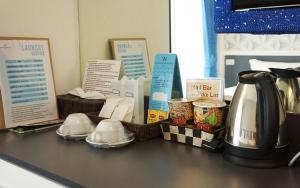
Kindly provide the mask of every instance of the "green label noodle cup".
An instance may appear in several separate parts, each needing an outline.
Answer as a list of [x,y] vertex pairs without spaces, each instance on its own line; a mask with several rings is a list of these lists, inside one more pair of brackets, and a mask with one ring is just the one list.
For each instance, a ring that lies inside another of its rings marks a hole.
[[193,107],[192,100],[188,100],[183,98],[176,98],[178,99],[173,99],[169,101],[168,100],[169,108],[169,115],[173,125],[182,125],[190,123],[194,122],[193,121],[194,116],[193,111]]
[[220,128],[223,122],[223,117],[225,113],[225,111],[226,103],[222,101],[204,100],[200,100],[193,102],[194,108],[194,121],[196,128],[198,128],[204,131],[208,132],[212,132],[217,129]]

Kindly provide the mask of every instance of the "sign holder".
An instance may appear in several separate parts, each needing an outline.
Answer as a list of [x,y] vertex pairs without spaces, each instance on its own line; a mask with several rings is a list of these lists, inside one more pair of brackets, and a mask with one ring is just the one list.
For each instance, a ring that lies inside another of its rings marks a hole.
[[0,37],[0,120],[0,129],[21,126],[29,126],[32,124],[42,122],[46,122],[58,119],[58,114],[52,68],[52,61],[50,47],[50,43],[48,38],[7,37]]
[[109,39],[110,46],[112,51],[113,58],[115,59],[122,60],[121,72],[121,76],[125,75],[126,76],[131,79],[136,79],[142,76],[149,78],[151,74],[149,59],[148,55],[147,42],[145,38],[119,38],[115,39]]
[[152,79],[149,106],[148,114],[147,123],[152,123],[160,121],[168,118],[168,101],[173,98],[182,98],[183,96],[181,80],[179,66],[178,59],[176,54],[157,54],[155,57],[155,62],[154,62]]

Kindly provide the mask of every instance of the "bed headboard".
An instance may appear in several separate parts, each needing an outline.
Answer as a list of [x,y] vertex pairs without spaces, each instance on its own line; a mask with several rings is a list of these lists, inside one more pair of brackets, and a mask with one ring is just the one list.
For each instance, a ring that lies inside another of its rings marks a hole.
[[251,70],[249,60],[251,59],[255,59],[263,61],[285,62],[294,63],[299,63],[300,61],[300,56],[265,56],[245,55],[226,55],[225,58],[225,87],[230,87],[235,86],[238,82],[238,76],[237,76],[239,72],[247,70]]

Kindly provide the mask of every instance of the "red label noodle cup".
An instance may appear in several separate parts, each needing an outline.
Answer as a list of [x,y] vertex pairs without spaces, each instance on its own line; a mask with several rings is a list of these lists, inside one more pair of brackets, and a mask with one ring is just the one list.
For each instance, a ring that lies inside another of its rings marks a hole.
[[198,128],[204,131],[208,132],[212,132],[217,129],[220,128],[223,123],[223,119],[226,103],[222,101],[204,100],[200,100],[193,102],[194,108],[194,121],[196,128]]

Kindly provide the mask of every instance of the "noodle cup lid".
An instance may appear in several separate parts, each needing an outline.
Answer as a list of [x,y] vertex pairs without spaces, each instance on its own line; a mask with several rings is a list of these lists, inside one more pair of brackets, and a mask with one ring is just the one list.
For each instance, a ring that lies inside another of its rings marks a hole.
[[203,107],[212,108],[216,107],[214,108],[225,107],[226,105],[227,104],[223,101],[207,100],[198,100],[194,102],[193,101],[193,105],[197,107]]
[[192,102],[195,100],[192,100],[184,98],[174,98],[176,99],[172,99],[167,102],[170,103],[183,103],[188,102]]

